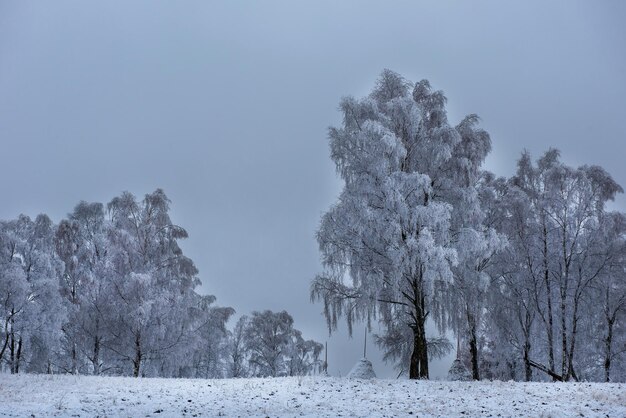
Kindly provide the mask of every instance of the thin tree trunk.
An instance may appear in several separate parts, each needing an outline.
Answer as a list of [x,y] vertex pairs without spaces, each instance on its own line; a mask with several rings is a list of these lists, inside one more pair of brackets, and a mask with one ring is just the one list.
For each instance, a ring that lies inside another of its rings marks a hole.
[[77,355],[76,344],[73,338],[72,345],[71,355],[72,365],[71,373],[73,374],[77,374],[78,372],[78,364]]
[[577,296],[574,301],[573,315],[572,322],[571,338],[570,345],[568,355],[568,367],[566,376],[566,380],[569,380],[570,377],[572,377],[576,380],[578,380],[576,375],[574,371],[573,362],[577,336],[578,315],[579,299]]
[[523,352],[525,372],[525,381],[529,382],[532,381],[532,370],[530,362],[531,340],[531,334],[532,318],[529,311],[526,309],[525,316],[524,337],[524,345]]
[[566,312],[566,306],[565,295],[561,291],[561,301],[560,305],[561,315],[561,337],[562,343],[561,374],[566,382],[568,380],[567,375],[567,362],[568,358],[567,335]]
[[15,369],[15,374],[18,374],[19,372],[20,363],[22,351],[22,338],[21,335],[18,341],[18,345],[16,358]]
[[563,377],[550,370],[544,366],[529,359],[529,363],[531,366],[536,368],[551,376],[556,381],[563,381]]
[[567,323],[566,316],[567,294],[570,276],[569,275],[569,262],[567,252],[567,245],[566,240],[567,232],[566,223],[563,221],[562,232],[562,260],[564,271],[563,277],[561,276],[560,291],[561,337],[562,342],[561,367],[562,370],[561,375],[565,381],[569,380],[568,353],[568,346]]
[[100,338],[101,337],[98,336],[94,337],[93,359],[92,357],[93,373],[95,375],[99,375],[100,373],[100,364],[99,360],[100,348]]
[[409,375],[409,379],[419,379],[419,367],[421,355],[420,351],[421,341],[419,337],[419,333],[416,324],[413,328],[413,348],[410,360]]
[[135,357],[133,361],[133,367],[134,365],[133,374],[134,377],[138,377],[140,372],[140,369],[142,358],[141,342],[141,338],[140,334],[136,334],[135,341]]
[[614,318],[607,318],[607,322],[608,328],[607,335],[605,339],[605,357],[604,361],[605,381],[610,383],[610,375],[612,352],[612,346],[613,332]]
[[7,347],[8,347],[9,339],[8,325],[6,328],[6,334],[2,348],[1,350],[0,348],[0,365],[2,362],[2,360]]
[[543,232],[543,270],[544,282],[546,286],[547,306],[548,311],[547,316],[547,333],[548,355],[549,367],[552,372],[554,372],[555,368],[554,343],[553,328],[554,327],[553,322],[552,297],[551,283],[549,275],[548,254],[548,238],[547,227],[544,219],[542,220]]
[[15,374],[16,372],[15,357],[16,357],[15,348],[15,336],[13,331],[12,329],[11,333],[9,349],[10,351],[10,366],[11,374]]

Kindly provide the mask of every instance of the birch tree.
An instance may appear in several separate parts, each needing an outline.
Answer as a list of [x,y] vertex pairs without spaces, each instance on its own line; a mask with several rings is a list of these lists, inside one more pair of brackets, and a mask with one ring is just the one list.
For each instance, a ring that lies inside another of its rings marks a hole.
[[[445,105],[446,99],[441,91],[433,91],[426,79],[414,85],[390,70],[384,70],[371,94],[364,99],[344,98],[339,105],[343,115],[342,127],[329,129],[331,156],[344,183],[344,188],[337,203],[323,216],[317,236],[325,272],[314,279],[311,291],[312,300],[322,300],[330,331],[336,328],[339,317],[345,316],[350,333],[355,320],[380,321],[388,334],[378,341],[396,341],[411,350],[408,368],[410,378],[428,378],[428,343],[426,325],[433,302],[453,279],[452,267],[457,264],[457,252],[451,237],[453,203],[461,196],[470,196],[471,180],[467,179],[480,165],[489,149],[489,136],[476,126],[477,118],[471,114],[457,127],[449,125]],[[403,350],[388,350],[390,359],[398,360]],[[409,342],[404,339],[407,328],[411,330]]]

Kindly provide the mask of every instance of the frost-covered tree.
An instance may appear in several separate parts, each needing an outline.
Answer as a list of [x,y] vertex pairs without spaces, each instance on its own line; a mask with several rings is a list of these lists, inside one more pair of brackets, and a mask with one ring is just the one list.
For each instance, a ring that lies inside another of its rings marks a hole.
[[490,346],[491,373],[497,378],[518,379],[522,374],[527,381],[537,377],[532,373],[532,367],[546,373],[537,378],[550,377],[555,380],[584,379],[599,380],[602,370],[606,380],[606,358],[613,358],[611,324],[613,318],[618,322],[621,309],[620,293],[605,292],[609,288],[618,290],[623,266],[624,241],[623,214],[607,212],[605,206],[622,189],[602,168],[594,166],[569,167],[560,161],[558,151],[550,149],[534,165],[528,153],[522,154],[516,175],[500,188],[500,206],[504,210],[496,229],[507,236],[509,246],[497,256],[487,300],[488,329],[486,337]]
[[160,189],[139,201],[127,192],[112,200],[106,209],[101,203],[80,202],[68,216],[55,226],[45,214],[33,220],[23,215],[14,221],[0,221],[0,365],[7,365],[13,374],[21,371],[48,372],[206,377],[223,377],[226,373],[227,321],[233,313],[233,309],[214,306],[215,296],[197,294],[195,288],[200,283],[193,262],[182,253],[177,241],[186,237],[186,231],[172,223],[168,214],[170,202]]
[[483,327],[487,296],[493,274],[497,274],[493,269],[497,254],[505,249],[508,243],[505,235],[496,231],[494,227],[500,223],[501,211],[497,206],[501,204],[497,198],[493,176],[489,173],[480,174],[477,169],[470,175],[466,175],[468,187],[460,190],[464,192],[453,206],[455,214],[453,218],[457,225],[453,227],[455,247],[457,251],[458,263],[453,268],[454,279],[447,293],[448,307],[439,314],[444,316],[447,312],[449,325],[468,346],[472,377],[475,381],[480,379],[479,351],[480,351],[479,336]]
[[170,201],[159,188],[139,202],[129,193],[125,193],[111,201],[107,206],[113,226],[110,248],[114,275],[112,284],[117,308],[112,331],[114,337],[108,347],[123,359],[132,364],[132,374],[139,377],[143,363],[168,355],[173,348],[182,341],[186,327],[180,324],[180,319],[185,313],[184,301],[199,283],[196,267],[191,260],[183,255],[177,241],[187,237],[187,232],[182,228],[171,223],[168,212]]
[[[15,235],[14,229],[4,221],[0,226],[0,299],[2,310],[0,314],[2,321],[2,343],[0,349],[0,363],[5,359],[5,354],[11,349],[11,357],[9,361],[11,372],[14,372],[15,346],[15,323],[22,317],[22,312],[28,310],[28,296],[29,292],[28,285],[25,274],[21,266],[21,259],[18,253],[18,239]],[[14,346],[9,348],[10,343]]]
[[[585,359],[597,359],[595,363],[601,363],[602,367],[595,367],[592,372],[601,369],[601,373],[596,373],[588,377],[595,380],[613,381],[616,375],[618,381],[626,379],[624,368],[626,356],[626,333],[623,328],[626,321],[626,215],[618,212],[604,214],[601,228],[598,232],[600,237],[595,253],[609,256],[602,271],[591,287],[588,297],[582,300],[584,313],[582,315],[583,324],[581,328],[583,336],[582,349],[597,348],[591,352],[587,351],[581,357]],[[622,373],[613,373],[616,364]],[[596,344],[584,344],[584,341],[596,341]],[[596,330],[601,330],[600,335],[596,334]]]
[[[570,167],[560,162],[558,150],[550,149],[534,166],[526,152],[518,164],[518,172],[512,183],[526,193],[532,203],[532,240],[535,244],[528,262],[542,281],[535,292],[537,310],[546,327],[550,370],[554,373],[557,347],[561,365],[558,373],[562,379],[577,378],[574,366],[579,328],[583,303],[592,287],[615,255],[613,251],[603,246],[604,240],[602,223],[609,221],[605,214],[605,203],[623,190],[602,168],[595,166]],[[558,330],[560,340],[558,346],[554,337],[554,329]]]
[[497,256],[486,299],[486,313],[489,320],[487,332],[493,348],[491,354],[492,359],[491,372],[494,377],[502,379],[520,379],[523,372],[524,380],[531,381],[533,375],[531,365],[533,353],[537,351],[537,317],[536,302],[537,290],[541,287],[542,281],[534,264],[533,252],[537,240],[531,233],[533,223],[531,218],[530,202],[525,193],[507,183],[503,179],[499,179],[499,184],[496,188],[497,192],[498,207],[500,214],[495,216],[497,229],[507,237],[509,243]]
[[229,333],[226,327],[227,322],[234,313],[234,309],[226,307],[219,307],[213,306],[216,298],[211,295],[201,296],[193,293],[191,297],[195,300],[188,309],[188,315],[191,320],[189,330],[184,338],[184,343],[177,346],[177,352],[174,356],[175,364],[181,363],[185,364],[184,358],[191,358],[192,362],[186,366],[192,372],[187,374],[195,377],[214,378],[220,378],[228,376],[228,358],[227,354],[229,342]]
[[42,372],[49,370],[53,355],[59,344],[61,325],[66,313],[61,301],[58,282],[62,269],[62,264],[55,254],[53,245],[54,229],[51,220],[45,215],[39,215],[34,221],[23,215],[14,221],[0,223],[0,288],[2,303],[0,315],[3,325],[0,359],[8,363],[11,373],[18,373],[25,364],[27,371]]
[[267,310],[262,312],[253,312],[250,317],[245,316],[241,317],[236,326],[230,342],[231,371],[232,377],[241,377],[246,375],[266,377],[270,376],[303,375],[311,373],[319,363],[319,355],[322,349],[322,345],[312,340],[304,340],[301,332],[293,327],[293,317],[285,311],[277,312]]
[[245,343],[245,332],[248,322],[248,316],[243,315],[238,320],[229,336],[228,347],[228,362],[229,366],[228,373],[228,377],[247,377],[248,373],[247,363],[248,361],[248,355]]
[[306,375],[319,368],[320,362],[319,356],[323,349],[323,345],[313,340],[306,340],[302,337],[302,333],[298,330],[294,330],[288,345],[286,355],[287,368],[288,370],[287,374],[291,376]]
[[285,362],[285,358],[290,341],[294,331],[293,326],[293,318],[285,311],[275,313],[271,311],[267,310],[262,312],[253,312],[245,329],[244,334],[245,345],[250,355],[249,361],[255,376],[269,376],[273,377],[287,375],[287,368]]
[[[55,244],[57,254],[64,263],[64,270],[61,282],[61,293],[64,297],[68,312],[68,321],[63,325],[64,339],[64,350],[69,356],[61,356],[58,365],[64,370],[74,373],[89,365],[93,374],[99,374],[103,364],[102,349],[107,333],[105,328],[111,317],[112,289],[108,280],[109,274],[107,264],[108,249],[107,234],[109,226],[105,219],[104,208],[101,203],[88,203],[83,201],[78,204],[68,218],[61,221],[56,229]],[[69,357],[70,363],[65,365],[63,360]],[[87,360],[85,365],[80,356]]]
[[[372,93],[364,99],[344,98],[340,105],[343,116],[343,126],[329,130],[331,156],[345,185],[338,202],[323,216],[317,236],[325,271],[313,280],[311,294],[312,300],[323,300],[325,314],[330,330],[335,329],[339,316],[345,316],[351,333],[353,321],[379,319],[386,333],[377,340],[385,347],[389,359],[403,361],[410,350],[409,365],[398,364],[400,369],[409,370],[409,378],[428,378],[428,340],[426,334],[426,321],[435,305],[443,306],[442,294],[453,281],[453,268],[458,262],[455,234],[462,229],[469,234],[474,225],[477,197],[473,188],[481,164],[490,148],[489,136],[477,126],[477,117],[471,114],[455,127],[448,123],[445,105],[446,99],[441,91],[433,91],[426,79],[414,85],[387,69],[380,76]],[[457,213],[463,216],[462,220],[453,219],[454,209],[452,205],[464,201],[472,203]],[[441,328],[446,322],[438,321]]]

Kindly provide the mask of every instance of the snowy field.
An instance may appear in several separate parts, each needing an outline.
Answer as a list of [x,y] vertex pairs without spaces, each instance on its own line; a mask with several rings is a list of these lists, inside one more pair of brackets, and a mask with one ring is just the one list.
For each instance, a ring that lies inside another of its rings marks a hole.
[[558,383],[554,384],[499,382],[452,382],[392,380],[354,380],[343,378],[306,377],[302,378],[201,380],[173,379],[150,379],[74,376],[20,375],[16,377],[0,373],[0,415],[15,417],[44,416],[93,417],[98,416],[151,417],[198,416],[414,416],[424,417],[447,416],[493,416],[572,417],[577,416],[626,417],[626,384]]

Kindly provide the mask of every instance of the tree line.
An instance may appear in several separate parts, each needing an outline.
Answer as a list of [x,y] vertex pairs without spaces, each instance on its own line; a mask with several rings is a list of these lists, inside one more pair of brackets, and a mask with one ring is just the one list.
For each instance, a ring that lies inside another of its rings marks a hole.
[[188,235],[183,228],[173,224],[169,216],[170,199],[159,189],[139,201],[127,191],[106,204],[80,202],[68,216],[56,225],[45,215],[39,215],[33,220],[24,214],[11,221],[0,221],[0,369],[12,372],[59,373],[178,377],[272,376],[306,374],[321,366],[319,359],[321,345],[313,341],[305,341],[287,312],[254,312],[249,316],[242,316],[232,332],[226,324],[235,313],[233,308],[215,306],[215,296],[199,294],[196,290],[200,283],[197,269],[192,260],[184,255],[178,243]]
[[[562,162],[558,150],[550,149],[536,161],[524,151],[511,178],[498,177],[481,167],[491,148],[491,140],[475,115],[468,115],[455,126],[448,121],[445,94],[432,88],[426,79],[414,84],[393,71],[384,70],[370,94],[360,99],[345,97],[340,104],[343,122],[329,130],[331,156],[345,185],[336,203],[324,214],[317,235],[324,271],[311,282],[311,298],[321,302],[331,332],[343,316],[351,332],[354,321],[379,322],[384,331],[375,338],[388,360],[411,378],[429,378],[429,359],[447,354],[454,346],[447,337],[452,333],[457,341],[457,357],[473,379],[626,381],[626,217],[623,212],[608,210],[607,203],[624,190],[599,166],[572,167]],[[433,324],[435,335],[427,329]]]

